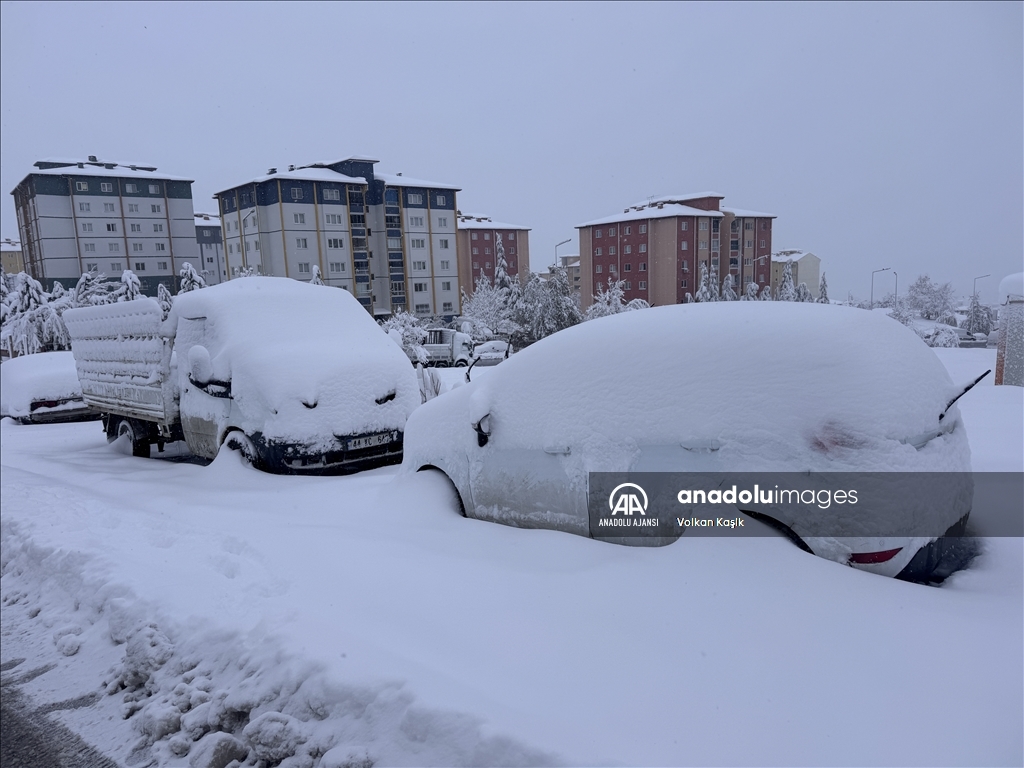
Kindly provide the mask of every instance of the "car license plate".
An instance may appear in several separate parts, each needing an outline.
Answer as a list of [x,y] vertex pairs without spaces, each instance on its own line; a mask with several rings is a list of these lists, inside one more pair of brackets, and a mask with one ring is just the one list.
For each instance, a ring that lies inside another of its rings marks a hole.
[[395,432],[381,433],[350,438],[346,442],[346,450],[355,450],[373,447],[377,447],[392,442],[395,438]]

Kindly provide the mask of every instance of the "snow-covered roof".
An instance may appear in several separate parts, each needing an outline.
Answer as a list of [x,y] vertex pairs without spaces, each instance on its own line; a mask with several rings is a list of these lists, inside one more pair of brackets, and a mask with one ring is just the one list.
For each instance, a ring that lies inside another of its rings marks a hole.
[[785,263],[789,261],[798,261],[807,256],[813,256],[814,254],[797,249],[785,249],[773,253],[771,257],[771,261],[778,263]]
[[265,174],[229,187],[214,193],[218,195],[246,185],[279,179],[361,184],[368,185],[367,179],[361,177],[351,177],[326,168],[298,168],[290,171],[279,171],[272,174]]
[[445,183],[412,178],[403,175],[382,173],[374,171],[375,178],[382,180],[389,186],[402,187],[418,187],[436,189],[447,189],[456,191],[460,191],[461,187]]
[[778,218],[775,214],[747,210],[728,207],[721,207],[722,212],[731,213],[736,217],[765,218]]
[[380,161],[367,155],[353,155],[332,161],[321,161],[305,164],[307,166],[328,166],[350,161],[376,163]]
[[0,245],[0,251],[5,252],[19,252],[23,249],[20,244],[3,242]]
[[622,213],[587,222],[576,226],[576,228],[640,220],[685,216],[723,217],[724,214],[719,211],[709,211],[673,203],[665,203],[661,205],[656,204],[652,207],[645,207],[638,210],[630,209]]
[[681,203],[693,200],[707,198],[713,198],[724,199],[724,195],[720,193],[708,191],[695,193],[655,196],[634,204],[630,207],[641,207],[663,203]]
[[222,223],[221,219],[217,214],[194,213],[196,226],[202,226],[221,227]]
[[132,163],[117,161],[97,159],[95,155],[91,157],[96,159],[82,158],[72,158],[50,157],[40,159],[37,163],[62,163],[72,165],[77,165],[78,163],[89,164],[95,164],[100,166],[107,165],[115,165],[119,167],[135,167],[142,170],[153,171],[157,170],[155,164],[136,162]]
[[522,225],[493,221],[488,217],[480,215],[467,215],[458,216],[457,225],[457,229],[482,229],[505,230],[517,230],[530,231],[529,227]]
[[142,170],[133,170],[128,166],[119,166],[112,168],[106,168],[101,166],[84,163],[84,167],[80,168],[76,165],[63,167],[33,170],[30,175],[77,176],[94,176],[120,178],[137,178],[147,180],[164,180],[194,182],[194,180],[189,178]]

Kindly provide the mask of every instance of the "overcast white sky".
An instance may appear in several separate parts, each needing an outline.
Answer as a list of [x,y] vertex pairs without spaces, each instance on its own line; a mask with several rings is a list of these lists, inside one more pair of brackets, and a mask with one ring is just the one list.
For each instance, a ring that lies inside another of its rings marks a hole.
[[[969,293],[974,275],[994,274],[978,284],[983,301],[994,301],[999,278],[1024,268],[1024,16],[1021,3],[577,4],[301,4],[2,3],[0,9],[0,172],[4,194],[11,191],[40,157],[97,155],[127,162],[153,162],[164,172],[192,177],[197,210],[215,210],[211,193],[276,167],[365,153],[381,160],[378,169],[460,185],[459,208],[530,226],[533,269],[551,263],[555,242],[572,237],[559,254],[575,251],[576,225],[655,195],[712,189],[726,195],[725,205],[776,213],[775,246],[809,249],[821,257],[833,298],[868,295],[871,270],[889,266],[898,271],[901,291],[922,271]],[[1,210],[2,237],[18,237],[12,197],[6,195]],[[892,277],[878,275],[875,295],[892,290]]]

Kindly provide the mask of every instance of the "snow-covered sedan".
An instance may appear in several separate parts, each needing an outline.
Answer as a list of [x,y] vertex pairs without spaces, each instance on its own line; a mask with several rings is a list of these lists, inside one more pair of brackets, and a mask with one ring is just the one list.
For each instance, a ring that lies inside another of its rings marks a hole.
[[887,522],[886,535],[869,536],[871,508],[836,505],[782,520],[773,508],[749,508],[779,522],[800,545],[819,555],[877,573],[920,580],[930,578],[952,546],[952,536],[962,531],[971,508],[970,455],[967,437],[954,400],[960,392],[934,353],[910,330],[880,314],[845,307],[794,303],[726,302],[659,307],[597,319],[562,331],[514,355],[486,378],[457,388],[415,410],[407,424],[404,471],[438,468],[452,480],[467,516],[523,527],[541,527],[593,536],[587,496],[591,472],[947,473],[953,480],[941,503],[915,503]]
[[84,401],[72,352],[56,351],[22,356],[5,361],[0,368],[0,416],[8,416],[22,423],[44,423],[91,420],[98,419],[101,415],[87,407]]

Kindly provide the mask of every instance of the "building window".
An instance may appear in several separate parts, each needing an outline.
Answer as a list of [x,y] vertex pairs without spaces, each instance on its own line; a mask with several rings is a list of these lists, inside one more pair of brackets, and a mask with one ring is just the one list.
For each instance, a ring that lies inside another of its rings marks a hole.
[[473,247],[472,249],[472,253],[473,255],[477,255],[479,252],[479,248],[477,247]]
[[595,270],[596,274],[600,274],[604,271],[602,265],[596,265]]
[[761,241],[760,239],[760,246],[761,248],[765,248],[766,246],[766,240],[762,239]]
[[[420,216],[410,216],[410,226],[419,227],[424,226],[424,217]],[[476,239],[476,233],[473,234],[473,239]]]
[[624,290],[630,290],[632,289],[631,282],[632,281],[624,281],[623,286]]
[[472,234],[471,232],[471,239],[473,240],[477,240],[478,238],[478,234],[477,232],[473,232]]
[[157,251],[165,251],[167,246],[163,243],[156,243],[154,244],[156,252]]
[[624,254],[631,254],[631,245],[625,245],[624,248]]
[[485,267],[488,269],[492,268],[491,267],[491,262],[485,262]]
[[259,251],[260,249],[260,244],[259,240],[256,240],[255,243],[255,250]]
[[753,230],[753,223],[749,221],[746,221],[744,225],[744,229],[747,230]]
[[603,255],[601,246],[595,249],[595,256],[601,256]]
[[213,260],[214,261],[212,257],[207,257],[206,262],[209,264],[213,264]]
[[141,232],[141,224],[133,223],[131,225],[130,223],[131,232]]
[[152,226],[154,226],[154,232],[163,232],[164,230],[164,225],[161,223],[156,223]]
[[719,238],[711,238],[711,248],[713,252],[720,251],[720,242]]
[[291,199],[294,201],[303,200],[303,192],[302,188],[296,187],[291,187]]
[[609,249],[609,254],[610,256],[614,256],[617,254],[617,250],[616,246],[610,246]]
[[646,253],[647,249],[647,245],[645,244],[640,244],[639,247],[639,252],[642,253]]
[[102,192],[108,192],[108,193],[113,191],[113,187],[112,183],[108,182],[101,182],[100,187]]
[[299,262],[298,265],[298,272],[304,274],[310,273],[310,263],[306,262]]
[[245,251],[247,254],[250,250],[250,243],[251,242],[247,241],[245,243]]
[[624,229],[624,234],[626,235],[630,235],[631,233],[631,227],[629,226],[625,226]]
[[441,286],[442,290],[445,291],[451,291],[451,282],[449,281],[442,281]]
[[296,238],[296,247],[299,249],[307,249],[307,238]]
[[516,238],[515,237],[515,232],[510,232],[508,235],[508,239],[513,242]]
[[323,200],[327,200],[340,201],[340,191],[337,189],[322,189]]
[[[700,223],[699,229],[702,231],[707,231],[708,227],[708,222],[705,220],[701,220]],[[685,230],[685,225],[684,228]]]
[[88,191],[88,183],[83,181],[77,181],[75,184],[76,190],[81,192]]
[[768,229],[768,222],[762,222],[761,227],[762,231],[764,231]]
[[490,233],[485,231],[483,239],[486,240],[490,240]]
[[631,264],[627,263],[623,266],[623,271],[626,272],[630,272],[631,270]]
[[115,207],[113,203],[104,203],[104,212],[111,212],[111,213],[115,211]]
[[641,262],[639,266],[639,271],[647,271],[647,263],[645,262]]
[[328,213],[330,214],[326,214],[326,224],[343,225],[344,223],[342,215],[338,214],[332,214]]
[[427,292],[427,283],[418,282],[414,284],[414,292]]
[[509,250],[509,254],[511,255],[515,254],[515,247],[510,247]]
[[446,196],[442,195],[437,195],[436,201],[438,206],[442,206],[446,205]]
[[229,243],[228,252],[230,254],[234,253],[234,245]]
[[152,213],[161,213],[162,211],[162,205],[157,204],[153,204],[151,205]]
[[137,243],[137,242],[132,244],[132,248],[133,252],[141,252],[145,249],[143,243]]
[[164,270],[164,271],[168,269],[168,262],[166,261],[158,261],[158,269],[160,270]]
[[134,270],[137,272],[145,271],[145,262],[134,262]]
[[98,272],[98,263],[86,263],[86,272]]
[[442,270],[446,270],[450,269],[450,261],[448,260],[441,260],[440,263],[440,269]]
[[419,238],[411,238],[411,247],[417,249],[421,249],[425,247],[425,239]]
[[646,234],[647,230],[647,226],[646,224],[643,224],[639,225],[638,230],[639,234]]
[[149,194],[160,194],[161,191],[159,185],[153,184],[149,184]]
[[[299,224],[305,224],[305,217],[304,213],[294,213],[293,216],[294,223]],[[246,226],[249,224],[246,222]]]
[[645,290],[647,286],[646,281],[639,281],[638,284],[638,288],[641,290]]
[[445,238],[443,238],[439,240],[439,245],[441,249],[448,249],[449,247],[449,239]]
[[453,302],[443,302],[442,311],[445,313],[453,313]]
[[121,266],[119,262],[111,262],[110,265],[110,269],[111,271],[115,271],[120,270]]
[[415,270],[426,270],[426,261],[412,261],[412,268]]
[[448,226],[447,221],[447,217],[439,217],[438,220],[438,226],[441,227],[446,227]]
[[87,252],[95,252],[95,244],[93,243],[87,243],[85,244],[84,245],[84,251]]
[[386,242],[388,250],[401,250],[401,238],[387,238]]
[[485,247],[484,251],[486,255],[487,254],[491,254],[491,252],[492,252],[490,247]]
[[79,202],[79,212],[90,212],[91,208],[91,204],[86,202]]
[[329,262],[329,272],[334,273],[339,273],[344,271],[344,262]]
[[700,240],[699,243],[699,249],[703,250],[707,249],[707,241],[705,240]]
[[479,262],[473,262],[473,269],[479,269]]
[[119,243],[115,242],[109,242],[108,245],[108,252],[119,252]]
[[84,222],[86,223],[82,223],[82,228],[83,232],[91,232],[93,231],[93,227],[92,223]]
[[413,205],[422,205],[423,201],[423,196],[419,193],[408,193],[407,198],[408,204]]
[[744,266],[751,266],[752,264],[752,258],[748,257],[744,259]]
[[128,204],[128,212],[131,213],[138,213],[139,211],[139,204]]
[[131,183],[126,183],[125,188],[126,193],[138,193],[139,189],[137,184]]
[[595,238],[601,238],[602,236],[603,231],[599,229],[598,229],[594,231],[594,234]]
[[681,287],[684,288],[688,287],[688,283],[687,279],[682,279],[681,282]]
[[609,228],[608,233],[609,237],[614,237],[616,234],[616,229],[614,228]]
[[430,309],[429,304],[415,304],[415,313],[429,313]]
[[342,249],[344,246],[344,242],[342,238],[327,238],[327,244],[329,249]]

